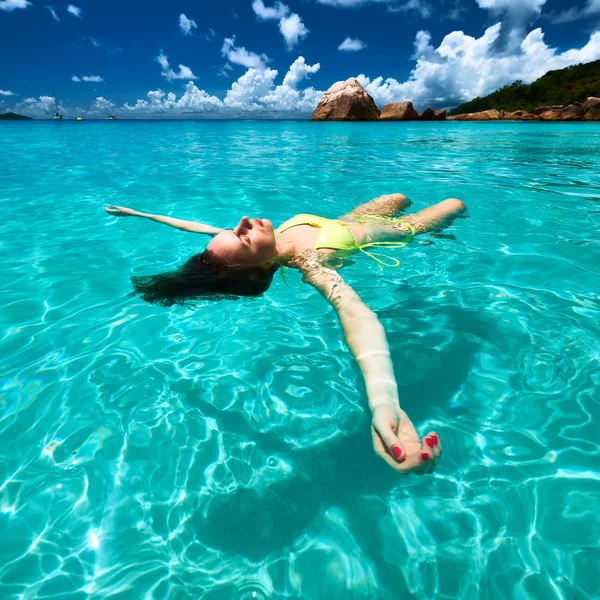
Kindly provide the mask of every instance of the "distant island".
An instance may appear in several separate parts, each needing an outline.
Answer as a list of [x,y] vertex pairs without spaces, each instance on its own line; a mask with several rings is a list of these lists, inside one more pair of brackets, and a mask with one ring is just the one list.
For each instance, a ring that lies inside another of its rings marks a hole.
[[6,112],[8,113],[0,114],[0,120],[33,120],[29,117],[15,113],[11,112]]
[[498,90],[484,97],[479,97],[458,106],[451,110],[449,114],[453,116],[468,113],[474,113],[494,109],[508,113],[519,111],[526,111],[533,114],[539,106],[566,106],[576,104],[582,104],[590,97],[600,97],[600,59],[593,62],[571,66],[560,70],[550,71],[529,85],[525,84],[521,81],[517,81]]

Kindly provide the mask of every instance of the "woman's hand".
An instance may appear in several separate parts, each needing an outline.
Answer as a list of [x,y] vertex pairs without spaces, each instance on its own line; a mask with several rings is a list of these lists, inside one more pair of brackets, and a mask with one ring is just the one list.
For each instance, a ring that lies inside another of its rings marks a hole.
[[441,456],[442,448],[436,433],[430,431],[421,441],[412,423],[404,411],[397,406],[384,404],[373,408],[372,431],[373,443],[375,452],[397,471],[404,474],[408,473],[423,474],[433,472]]
[[137,213],[137,211],[126,207],[114,206],[110,205],[105,207],[105,211],[109,214],[113,216],[121,217],[128,216],[135,216]]

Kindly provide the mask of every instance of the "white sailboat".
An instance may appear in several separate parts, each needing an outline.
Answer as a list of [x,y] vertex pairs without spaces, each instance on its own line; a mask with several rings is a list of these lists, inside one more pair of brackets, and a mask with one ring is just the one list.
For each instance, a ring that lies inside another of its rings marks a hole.
[[55,106],[55,111],[52,117],[52,119],[57,120],[62,120],[64,115],[60,114],[57,102],[55,95],[54,88],[53,90],[53,98]]

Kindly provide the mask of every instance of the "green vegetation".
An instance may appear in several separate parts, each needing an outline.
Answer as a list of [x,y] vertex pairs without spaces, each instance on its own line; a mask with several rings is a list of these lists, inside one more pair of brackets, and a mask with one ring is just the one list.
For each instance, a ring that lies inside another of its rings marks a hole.
[[26,116],[21,115],[11,112],[7,112],[9,113],[0,114],[0,120],[31,120],[31,118]]
[[451,115],[476,112],[494,108],[507,111],[524,110],[532,113],[538,106],[553,105],[566,105],[576,102],[583,102],[590,96],[600,97],[600,60],[593,62],[571,66],[564,69],[549,72],[528,86],[521,81],[517,81],[500,89],[485,97],[479,97],[458,106],[451,111]]

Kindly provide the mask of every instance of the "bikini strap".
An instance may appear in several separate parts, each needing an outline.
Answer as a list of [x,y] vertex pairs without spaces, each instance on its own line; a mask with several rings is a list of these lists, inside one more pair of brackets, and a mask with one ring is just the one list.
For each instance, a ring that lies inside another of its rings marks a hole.
[[397,241],[399,242],[389,241],[373,242],[356,246],[359,250],[376,261],[380,269],[383,270],[382,266],[393,267],[397,267],[401,264],[399,260],[394,257],[365,251],[364,248],[379,246],[385,246],[391,249],[399,249],[404,247],[411,242],[416,232],[416,228],[409,223],[398,220],[397,222],[407,227],[410,231],[410,233],[404,241]]

